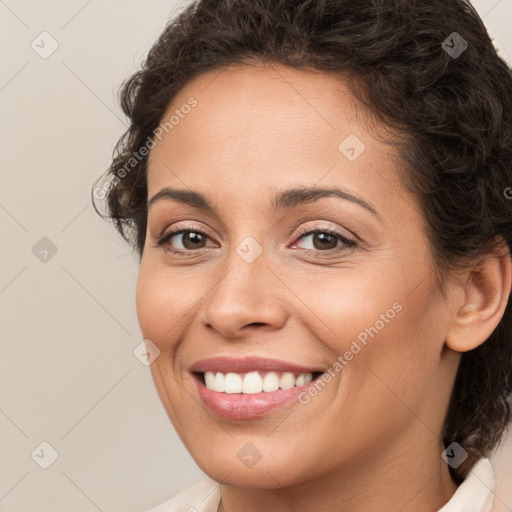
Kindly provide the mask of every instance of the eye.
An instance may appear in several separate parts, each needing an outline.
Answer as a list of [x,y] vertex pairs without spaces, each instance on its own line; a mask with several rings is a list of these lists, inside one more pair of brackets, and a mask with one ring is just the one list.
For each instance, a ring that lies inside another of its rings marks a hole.
[[[326,252],[340,250],[346,250],[357,245],[354,241],[348,238],[342,233],[332,228],[316,227],[300,234],[291,247],[295,248],[298,242],[306,239],[310,236],[310,247],[302,247],[306,251]],[[155,244],[158,247],[165,246],[166,249],[175,254],[180,255],[202,249],[206,248],[206,242],[210,237],[202,231],[197,229],[176,229],[165,233]],[[182,246],[176,248],[176,243]],[[341,246],[337,244],[341,241]]]
[[[350,247],[355,247],[356,243],[348,238],[342,233],[334,229],[317,228],[317,229],[310,230],[300,235],[296,242],[294,242],[294,247],[298,240],[305,240],[310,236],[310,247],[305,247],[304,250],[326,252],[332,250],[345,250]],[[337,245],[341,241],[341,247]]]
[[[199,230],[185,229],[178,229],[166,233],[157,241],[156,246],[165,246],[172,252],[178,254],[204,248],[206,240],[209,238],[207,234]],[[175,239],[180,243],[182,247],[174,248],[173,239]]]

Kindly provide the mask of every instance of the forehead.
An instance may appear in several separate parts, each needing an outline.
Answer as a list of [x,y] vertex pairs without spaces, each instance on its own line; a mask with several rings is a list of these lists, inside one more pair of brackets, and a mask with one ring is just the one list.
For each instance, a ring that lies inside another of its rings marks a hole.
[[[173,100],[163,117],[162,124],[174,116],[174,124],[163,131],[149,157],[148,180],[148,197],[152,196],[164,186],[197,189],[220,203],[223,195],[246,202],[269,196],[274,191],[296,185],[335,185],[346,186],[375,204],[383,203],[383,188],[389,189],[387,197],[391,205],[394,199],[388,195],[400,188],[393,149],[376,139],[371,129],[371,119],[351,93],[345,79],[330,74],[273,64],[268,66],[238,65],[202,74],[187,84]],[[192,101],[196,103],[193,108],[186,107]]]
[[[260,157],[260,162],[267,153],[274,157],[273,152],[288,149],[288,158],[296,145],[312,149],[330,146],[336,150],[340,139],[349,130],[358,131],[360,136],[364,136],[358,124],[361,111],[343,79],[329,74],[305,70],[296,70],[283,65],[273,64],[269,65],[236,65],[202,74],[186,85],[172,101],[163,117],[161,125],[173,117],[177,122],[163,135],[167,140],[151,153],[153,159],[166,149],[176,149],[186,142],[189,148],[208,150],[216,157],[222,151],[238,152],[262,149],[262,143],[265,151]],[[186,105],[193,99],[198,103],[189,113],[178,119],[173,115],[189,109]],[[170,131],[173,137],[165,137]]]

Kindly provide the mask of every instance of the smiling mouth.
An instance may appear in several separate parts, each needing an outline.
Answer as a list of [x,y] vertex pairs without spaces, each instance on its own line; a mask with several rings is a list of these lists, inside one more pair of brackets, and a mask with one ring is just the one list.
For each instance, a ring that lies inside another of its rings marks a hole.
[[263,371],[259,370],[242,373],[228,372],[215,372],[211,371],[203,372],[192,372],[195,378],[204,386],[211,391],[228,394],[251,394],[275,392],[281,390],[287,390],[297,387],[301,387],[315,380],[323,374],[323,372],[310,372],[302,373],[267,371]]

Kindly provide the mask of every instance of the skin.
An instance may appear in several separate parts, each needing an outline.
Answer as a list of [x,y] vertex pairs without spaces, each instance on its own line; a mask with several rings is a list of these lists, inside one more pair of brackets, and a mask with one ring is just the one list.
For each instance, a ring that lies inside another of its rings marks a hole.
[[[166,186],[200,192],[217,208],[216,216],[174,200],[159,200],[149,208],[146,240],[137,285],[137,311],[141,332],[162,351],[150,367],[158,394],[177,432],[201,470],[220,483],[225,512],[294,511],[435,512],[452,497],[456,487],[442,458],[441,431],[461,353],[476,347],[491,334],[503,314],[510,291],[510,260],[503,253],[480,261],[473,269],[451,275],[445,299],[438,288],[418,201],[400,184],[396,150],[375,139],[379,124],[372,124],[341,78],[273,64],[269,66],[233,66],[196,77],[173,99],[165,119],[193,96],[199,104],[159,141],[149,154],[148,199]],[[372,326],[397,302],[402,308],[306,406],[298,402],[258,419],[240,421],[215,418],[201,403],[188,368],[199,359],[214,356],[261,356],[329,369],[364,329]],[[379,216],[346,199],[328,196],[311,203],[273,212],[270,201],[278,191],[298,186],[338,186],[363,198],[377,210]],[[298,228],[319,228],[336,229],[358,244],[353,248],[334,238],[326,247],[314,242],[315,235],[298,236]],[[190,245],[182,234],[172,238],[164,248],[154,245],[171,227],[206,233],[203,244]],[[366,150],[351,163],[337,147],[351,133],[364,142]],[[249,264],[235,250],[248,235],[257,240],[264,252]],[[263,455],[253,467],[244,466],[236,453],[250,441]],[[170,245],[185,255],[172,255]]]

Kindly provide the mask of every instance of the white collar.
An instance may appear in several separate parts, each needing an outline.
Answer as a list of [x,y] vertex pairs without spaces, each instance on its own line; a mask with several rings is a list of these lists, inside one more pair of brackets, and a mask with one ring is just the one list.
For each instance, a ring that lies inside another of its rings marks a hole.
[[461,483],[452,497],[438,512],[465,512],[469,510],[473,512],[491,512],[494,505],[496,494],[496,480],[492,465],[488,458],[481,458],[473,467],[467,476],[465,480]]

